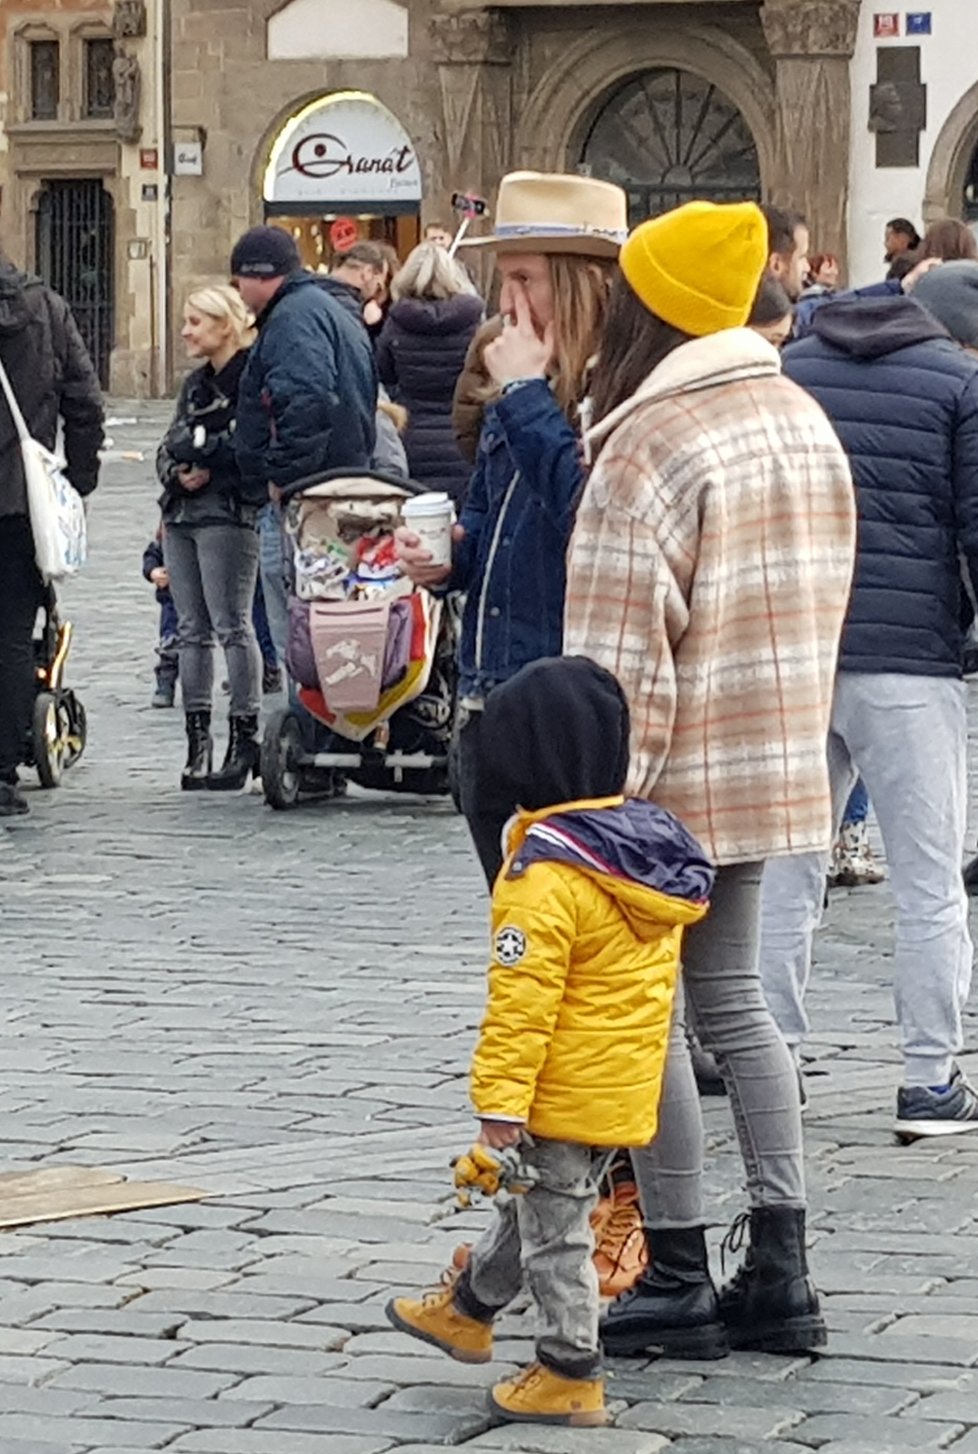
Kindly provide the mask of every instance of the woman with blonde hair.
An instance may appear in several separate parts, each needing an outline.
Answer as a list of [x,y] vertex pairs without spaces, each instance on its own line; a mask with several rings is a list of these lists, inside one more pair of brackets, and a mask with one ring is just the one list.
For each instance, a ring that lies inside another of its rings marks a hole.
[[[181,788],[230,790],[243,787],[257,766],[262,664],[251,616],[258,571],[259,544],[255,526],[258,510],[265,501],[246,488],[235,462],[234,435],[238,388],[253,337],[252,318],[238,292],[227,286],[210,286],[193,292],[185,303],[182,336],[188,357],[201,363],[184,381],[173,420],[158,450],[157,472],[164,489],[161,498],[165,560],[178,617],[179,678],[186,716],[188,759],[181,778]],[[230,688],[230,723],[227,753],[221,770],[213,773],[211,728],[215,637],[224,651]]]
[[472,471],[456,444],[452,419],[452,401],[470,343],[483,317],[483,306],[463,268],[441,247],[425,242],[414,249],[391,283],[392,304],[378,344],[377,359],[380,378],[394,399],[408,410],[409,422],[404,441],[411,477],[433,489],[448,491],[460,504]]

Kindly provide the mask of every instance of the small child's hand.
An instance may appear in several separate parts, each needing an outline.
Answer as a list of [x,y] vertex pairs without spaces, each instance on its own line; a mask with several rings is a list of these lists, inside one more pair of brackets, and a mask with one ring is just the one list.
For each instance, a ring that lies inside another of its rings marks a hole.
[[165,566],[160,566],[152,569],[149,576],[150,582],[159,589],[168,589],[170,584],[169,572]]
[[518,1144],[522,1134],[523,1128],[520,1124],[482,1119],[479,1141],[494,1150],[501,1150]]

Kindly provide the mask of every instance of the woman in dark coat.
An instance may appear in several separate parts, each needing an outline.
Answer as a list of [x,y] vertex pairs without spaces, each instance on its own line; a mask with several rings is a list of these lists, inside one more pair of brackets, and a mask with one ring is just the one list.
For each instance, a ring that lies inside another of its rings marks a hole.
[[483,317],[483,305],[464,269],[441,248],[429,243],[417,246],[394,279],[391,290],[393,302],[378,345],[377,359],[380,377],[397,401],[408,410],[409,422],[404,440],[411,477],[435,489],[448,491],[458,505],[463,500],[472,468],[458,449],[452,421],[452,403],[457,379],[462,371],[469,345]]

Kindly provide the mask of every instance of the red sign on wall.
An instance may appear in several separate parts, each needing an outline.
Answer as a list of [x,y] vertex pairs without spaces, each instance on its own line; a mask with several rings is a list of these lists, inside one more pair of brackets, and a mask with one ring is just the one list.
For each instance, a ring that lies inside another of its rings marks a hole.
[[329,240],[334,251],[338,253],[344,253],[354,246],[359,239],[359,227],[352,218],[342,217],[335,220],[329,229]]
[[874,37],[879,38],[898,38],[900,34],[900,16],[898,12],[874,13]]

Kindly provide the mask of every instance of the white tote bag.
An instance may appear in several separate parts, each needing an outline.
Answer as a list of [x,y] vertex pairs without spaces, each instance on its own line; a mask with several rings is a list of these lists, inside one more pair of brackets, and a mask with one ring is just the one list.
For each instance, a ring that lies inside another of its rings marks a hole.
[[87,556],[86,518],[82,499],[64,474],[64,462],[31,436],[5,368],[0,361],[0,385],[6,398],[19,439],[25,478],[29,517],[34,541],[37,566],[45,582],[60,580],[72,575],[84,564]]

